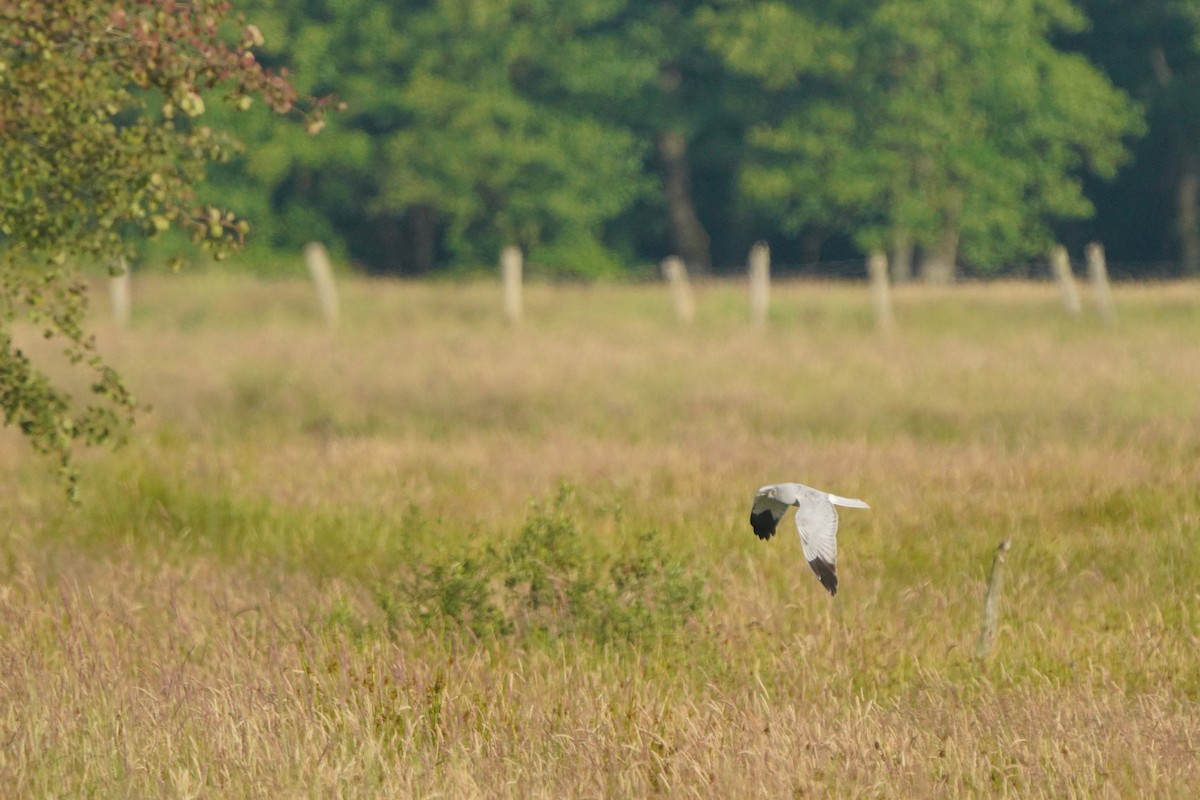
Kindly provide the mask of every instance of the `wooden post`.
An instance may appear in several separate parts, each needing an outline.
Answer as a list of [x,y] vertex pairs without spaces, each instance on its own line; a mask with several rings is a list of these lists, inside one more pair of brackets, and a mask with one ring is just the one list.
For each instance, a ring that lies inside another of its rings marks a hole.
[[682,259],[676,256],[670,256],[662,262],[662,271],[669,285],[674,307],[680,320],[687,324],[693,321],[695,313],[695,305],[686,267]]
[[131,295],[131,269],[123,257],[119,257],[110,275],[109,288],[110,302],[114,319],[118,327],[123,328],[128,327],[131,315],[132,300]]
[[313,282],[322,316],[329,327],[336,326],[339,314],[339,304],[334,276],[326,248],[320,242],[309,242],[304,247],[305,260]]
[[752,323],[757,327],[765,327],[767,320],[769,304],[770,280],[770,253],[769,248],[765,242],[758,242],[751,249],[749,256],[749,292]]
[[1081,313],[1081,304],[1075,281],[1070,266],[1068,254],[1065,248],[1060,245],[1056,245],[1050,250],[1049,258],[1052,269],[1059,285],[1065,310],[1073,316]]
[[888,270],[888,259],[886,253],[879,249],[870,253],[868,260],[868,269],[872,298],[876,316],[877,325],[880,330],[886,333],[891,331],[893,327],[893,318]]
[[1112,326],[1115,319],[1103,245],[1097,241],[1086,245],[1085,252],[1090,282],[1099,314],[1106,325]]
[[513,244],[503,249],[501,255],[501,266],[503,285],[504,311],[507,319],[511,322],[516,322],[520,320],[523,314],[522,282],[523,264],[523,258],[521,249]]
[[1000,591],[1002,582],[1003,568],[1007,553],[1011,546],[1011,539],[1007,538],[1001,542],[996,551],[993,561],[984,603],[984,618],[975,656],[981,660],[986,659],[990,653],[995,640],[998,626],[999,614]]

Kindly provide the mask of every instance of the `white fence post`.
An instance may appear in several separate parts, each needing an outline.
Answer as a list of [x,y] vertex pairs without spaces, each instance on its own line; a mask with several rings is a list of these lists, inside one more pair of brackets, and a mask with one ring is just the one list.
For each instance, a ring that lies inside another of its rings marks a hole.
[[110,302],[114,319],[119,328],[126,328],[130,322],[132,306],[131,287],[131,269],[123,256],[118,258],[114,268],[121,271],[110,275],[109,286]]
[[308,242],[304,248],[305,259],[313,282],[322,316],[329,327],[336,326],[339,315],[339,305],[336,286],[331,265],[326,248],[320,242]]
[[749,294],[752,323],[757,327],[765,327],[768,315],[770,286],[770,253],[768,245],[764,242],[758,242],[751,248],[749,256]]
[[881,250],[871,251],[868,260],[868,270],[872,297],[878,328],[886,333],[891,331],[893,327],[893,317],[888,269],[888,259],[886,253]]
[[507,319],[511,322],[516,322],[520,320],[523,314],[522,282],[523,264],[523,257],[520,248],[511,244],[503,249],[501,255],[501,266],[503,286],[504,311]]
[[678,318],[685,323],[689,323],[693,321],[695,314],[695,307],[694,300],[688,277],[686,266],[682,259],[676,256],[671,256],[663,260],[661,267],[664,275],[668,282],[673,303]]
[[1085,251],[1090,283],[1093,291],[1098,311],[1105,324],[1111,326],[1115,320],[1105,256],[1104,249],[1100,242],[1092,242],[1086,246]]
[[1081,304],[1074,277],[1071,270],[1067,250],[1062,245],[1056,245],[1050,251],[1049,258],[1052,269],[1059,285],[1065,310],[1074,317],[1081,313]]

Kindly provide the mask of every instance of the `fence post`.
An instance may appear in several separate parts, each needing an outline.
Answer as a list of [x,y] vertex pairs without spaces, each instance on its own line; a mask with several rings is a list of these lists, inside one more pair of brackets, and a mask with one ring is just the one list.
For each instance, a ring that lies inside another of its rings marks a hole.
[[868,270],[872,297],[878,328],[885,333],[890,332],[893,327],[893,318],[890,287],[888,271],[888,259],[886,253],[881,250],[871,251],[868,260]]
[[523,264],[522,250],[516,245],[508,245],[501,252],[501,266],[503,285],[504,312],[507,319],[511,322],[517,322],[522,318],[523,312],[522,282]]
[[749,256],[749,278],[750,284],[749,291],[752,323],[759,328],[766,326],[769,304],[770,280],[770,253],[768,245],[764,242],[758,242],[751,248]]
[[1099,313],[1104,323],[1110,326],[1114,323],[1115,319],[1103,245],[1097,241],[1086,245],[1085,252],[1090,281]]
[[694,319],[695,307],[693,296],[688,277],[686,266],[683,260],[676,256],[671,256],[663,260],[661,267],[664,275],[669,285],[674,307],[678,318],[685,323],[690,323]]
[[1071,270],[1067,250],[1062,245],[1056,245],[1050,251],[1049,258],[1052,269],[1059,285],[1065,310],[1072,316],[1080,314],[1081,310],[1081,304],[1075,281]]
[[1007,553],[1011,546],[1011,539],[1007,538],[1000,543],[995,553],[984,603],[984,619],[976,651],[976,658],[982,660],[987,658],[990,653],[996,637],[999,619],[1000,590],[1002,582],[1003,568]]
[[320,242],[309,242],[304,247],[305,260],[316,292],[321,313],[327,325],[332,328],[337,324],[339,313],[338,297],[332,269],[326,248]]
[[110,271],[109,291],[111,308],[117,326],[123,329],[128,326],[131,316],[132,301],[131,294],[131,269],[123,256],[120,256],[112,268],[120,272]]

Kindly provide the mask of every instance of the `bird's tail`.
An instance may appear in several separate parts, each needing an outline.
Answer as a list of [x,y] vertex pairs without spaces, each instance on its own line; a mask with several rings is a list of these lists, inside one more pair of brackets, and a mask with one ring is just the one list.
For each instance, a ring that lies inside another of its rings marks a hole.
[[841,497],[836,495],[828,494],[829,500],[835,505],[846,507],[869,509],[869,505],[863,501],[858,499]]

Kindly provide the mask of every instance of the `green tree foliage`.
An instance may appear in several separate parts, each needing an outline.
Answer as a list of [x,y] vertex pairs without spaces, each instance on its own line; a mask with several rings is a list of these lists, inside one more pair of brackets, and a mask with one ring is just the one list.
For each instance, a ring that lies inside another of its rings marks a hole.
[[[738,156],[742,121],[754,99],[744,78],[730,73],[706,46],[695,16],[707,4],[702,1],[641,3],[630,0],[591,0],[569,4],[526,2],[444,2],[382,4],[352,0],[335,4],[277,0],[252,0],[269,40],[286,46],[279,54],[305,74],[329,80],[311,92],[336,90],[351,107],[313,152],[295,152],[280,139],[255,148],[245,170],[230,170],[230,188],[248,172],[261,177],[287,219],[303,204],[333,221],[362,257],[390,261],[398,250],[409,254],[404,263],[386,265],[407,272],[431,269],[435,240],[445,244],[453,261],[492,263],[501,243],[520,243],[555,271],[599,272],[640,257],[680,252],[695,269],[706,270],[712,258],[704,216],[727,228],[736,202],[727,179]],[[280,226],[279,244],[298,246]],[[346,206],[359,212],[356,221],[343,216]],[[344,135],[347,147],[333,146]]]
[[637,136],[649,154],[645,168],[661,190],[643,200],[643,208],[659,219],[666,245],[697,272],[709,271],[713,257],[709,226],[729,230],[735,204],[725,176],[732,172],[738,160],[745,118],[755,115],[757,96],[745,80],[725,69],[718,56],[706,45],[704,28],[699,23],[710,3],[703,0],[674,0],[670,2],[643,2],[625,0],[606,2],[604,16],[591,21],[557,49],[554,66],[560,74],[561,89],[567,101],[578,107],[591,108]]
[[1070,4],[1056,0],[1009,3],[893,0],[889,2],[795,3],[737,3],[707,17],[712,40],[733,68],[755,76],[776,99],[774,114],[750,130],[756,154],[743,173],[743,191],[788,232],[809,228],[852,234],[862,249],[883,248],[900,233],[952,262],[960,235],[965,254],[974,265],[991,269],[1044,250],[1052,240],[1053,221],[1089,216],[1093,209],[1081,190],[1083,173],[1112,176],[1124,157],[1124,139],[1141,130],[1134,105],[1081,57],[1054,49],[1050,37],[1056,30],[1080,28],[1085,20]]
[[[1084,59],[1061,48],[1089,23],[1068,0],[1027,0],[1009,5],[931,0],[722,0],[589,0],[569,4],[520,0],[425,0],[383,4],[360,0],[247,0],[283,60],[299,65],[312,93],[339,91],[352,107],[331,137],[305,145],[294,132],[273,132],[261,114],[248,137],[264,144],[232,169],[221,189],[254,209],[275,209],[274,242],[292,248],[311,235],[342,237],[353,253],[384,268],[426,272],[440,260],[491,264],[501,243],[519,243],[553,269],[594,273],[624,261],[681,253],[694,268],[705,269],[714,248],[727,264],[754,239],[851,239],[860,250],[903,239],[953,260],[959,244],[975,267],[993,268],[1041,251],[1063,223],[1092,213],[1082,180],[1113,175],[1140,123],[1136,107]],[[247,192],[247,174],[261,183]]]
[[[19,427],[37,450],[56,456],[73,489],[70,455],[74,441],[97,443],[116,438],[137,404],[116,373],[99,358],[83,326],[87,294],[78,269],[81,262],[104,262],[130,254],[130,241],[174,227],[188,232],[195,242],[220,254],[240,244],[249,226],[229,211],[197,203],[193,190],[208,163],[226,158],[232,141],[204,123],[211,90],[219,89],[225,99],[242,109],[258,98],[279,114],[293,110],[297,94],[285,79],[262,68],[250,49],[261,42],[260,30],[233,17],[229,4],[218,0],[101,2],[90,0],[3,0],[0,4],[0,376],[0,402],[6,424]],[[81,409],[33,363],[14,338],[13,323],[23,319],[37,324],[47,338],[62,341],[66,360],[90,368],[92,401]],[[310,130],[320,126],[320,107],[309,119]]]
[[[318,148],[296,151],[287,134],[275,136],[246,160],[248,170],[278,196],[282,189],[336,220],[340,202],[385,226],[401,219],[425,244],[418,268],[429,266],[435,226],[457,263],[493,263],[501,246],[514,243],[528,251],[532,261],[557,272],[600,273],[620,268],[601,241],[605,223],[627,208],[648,186],[642,174],[643,147],[635,135],[584,106],[567,102],[558,58],[563,45],[607,13],[608,2],[532,3],[519,0],[441,0],[424,3],[258,1],[265,32],[279,31],[283,57],[317,82],[311,90],[336,89],[350,110]],[[293,205],[292,220],[299,216],[300,203]]]
[[[440,2],[407,20],[408,42],[418,44],[404,56],[410,70],[401,94],[410,124],[387,137],[383,151],[388,180],[379,200],[394,211],[424,204],[446,217],[450,248],[460,257],[491,263],[502,245],[517,244],[559,270],[583,267],[588,273],[604,268],[599,226],[625,208],[642,189],[640,148],[634,136],[585,110],[554,104],[555,52],[579,24],[586,22],[596,3],[565,5],[491,2]],[[581,256],[587,264],[572,263]]]
[[336,93],[348,112],[330,118],[320,137],[308,136],[300,126],[281,124],[277,116],[257,106],[244,114],[228,107],[212,109],[213,120],[248,145],[211,169],[210,180],[199,190],[203,199],[217,198],[255,221],[255,234],[247,245],[258,254],[271,249],[294,252],[307,241],[322,240],[339,249],[342,241],[359,233],[364,220],[377,214],[374,207],[384,177],[378,169],[379,138],[396,108],[396,84],[400,77],[387,59],[402,35],[391,22],[393,4],[351,0],[333,3],[289,0],[244,0],[237,5],[260,28],[266,43],[255,51],[264,64],[290,67],[289,79],[300,94],[319,98]]
[[1188,0],[1148,3],[1125,0],[1084,0],[1081,5],[1091,24],[1065,40],[1103,68],[1112,81],[1145,107],[1149,134],[1133,146],[1135,164],[1125,171],[1122,181],[1111,187],[1097,187],[1096,196],[1100,211],[1094,233],[1117,245],[1108,249],[1122,258],[1160,259],[1178,257],[1184,273],[1200,274],[1200,1]]
[[[209,230],[206,201],[257,219],[259,242],[290,250],[316,237],[378,268],[417,272],[448,262],[491,264],[501,244],[517,242],[554,271],[601,272],[675,251],[702,270],[715,250],[720,265],[733,263],[755,237],[787,241],[852,240],[860,250],[905,237],[931,251],[961,247],[975,267],[994,267],[1039,251],[1064,222],[1088,215],[1099,185],[1081,179],[1112,174],[1139,122],[1129,101],[1067,46],[1083,47],[1139,99],[1151,105],[1151,134],[1140,158],[1160,163],[1159,185],[1181,175],[1178,197],[1187,197],[1187,80],[1196,40],[1190,0],[1144,8],[1130,3],[1085,3],[1091,22],[1065,0],[1028,0],[1004,6],[919,0],[768,0],[586,0],[567,4],[533,0],[243,0],[268,41],[263,63],[294,65],[301,94],[340,93],[351,106],[319,140],[274,122],[260,103],[249,114],[210,100],[201,119],[254,145],[239,154],[222,141],[217,185],[197,194],[202,213],[190,217],[195,231]],[[197,108],[181,94],[170,102],[178,133],[204,130],[185,110]],[[213,5],[135,3],[130,8],[206,9]],[[195,184],[172,159],[161,176]],[[224,233],[240,239],[235,223],[220,220]],[[1121,32],[1144,31],[1155,48]],[[186,227],[195,203],[171,223]],[[142,227],[167,219],[149,210]]]

